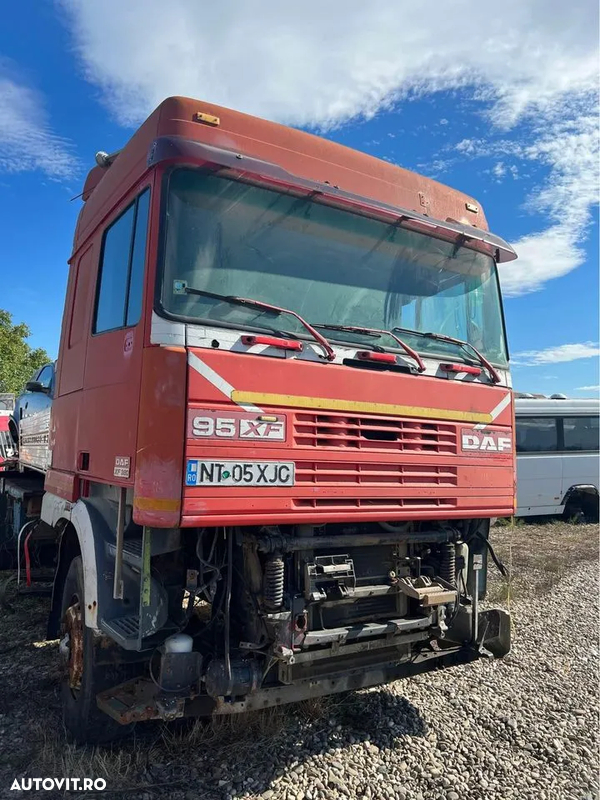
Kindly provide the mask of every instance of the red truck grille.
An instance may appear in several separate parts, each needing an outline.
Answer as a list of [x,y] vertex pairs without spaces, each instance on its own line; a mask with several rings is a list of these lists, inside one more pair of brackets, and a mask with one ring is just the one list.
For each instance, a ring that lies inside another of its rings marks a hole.
[[346,485],[377,486],[386,485],[400,487],[456,487],[458,482],[457,468],[448,466],[428,465],[405,465],[372,463],[316,462],[300,462],[296,463],[296,485]]
[[367,415],[352,415],[320,413],[296,413],[294,417],[294,444],[301,447],[338,448],[391,452],[457,454],[457,431],[454,425]]
[[448,509],[457,507],[457,498],[428,498],[358,498],[354,499],[338,498],[294,498],[292,502],[295,508],[326,508],[332,511],[339,510],[366,508],[396,509],[405,508],[410,508],[414,510],[427,510],[433,508]]

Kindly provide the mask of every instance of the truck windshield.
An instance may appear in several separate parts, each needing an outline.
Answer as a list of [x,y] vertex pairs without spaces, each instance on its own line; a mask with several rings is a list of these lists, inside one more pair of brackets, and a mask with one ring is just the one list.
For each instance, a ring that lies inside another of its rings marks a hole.
[[[184,290],[188,287],[216,294],[252,298],[293,310],[310,323],[382,329],[403,328],[403,340],[419,352],[464,357],[457,345],[411,334],[405,331],[435,332],[470,342],[494,364],[506,367],[507,359],[496,268],[492,257],[402,227],[327,206],[309,198],[268,189],[190,169],[177,169],[170,175],[167,208],[167,227],[161,298],[162,309],[169,314],[193,321],[239,327],[273,326],[260,311]],[[327,331],[327,339],[373,344],[368,333]],[[276,326],[302,336],[306,332],[292,317],[280,317]],[[377,343],[393,348],[395,341],[387,339]]]

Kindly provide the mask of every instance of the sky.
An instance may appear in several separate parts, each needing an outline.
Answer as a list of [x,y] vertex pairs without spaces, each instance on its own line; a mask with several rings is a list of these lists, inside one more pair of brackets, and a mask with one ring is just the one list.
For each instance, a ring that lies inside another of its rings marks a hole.
[[484,208],[491,230],[514,245],[520,259],[500,266],[514,386],[521,391],[595,397],[599,390],[598,182],[599,170],[598,101],[598,12],[596,0],[481,0],[476,4],[452,0],[425,8],[406,0],[332,0],[285,4],[264,0],[169,0],[23,0],[4,6],[0,38],[0,306],[31,327],[30,344],[57,355],[69,254],[85,176],[98,150],[116,151],[153,109],[166,95],[187,95],[310,131],[441,181],[476,198]]

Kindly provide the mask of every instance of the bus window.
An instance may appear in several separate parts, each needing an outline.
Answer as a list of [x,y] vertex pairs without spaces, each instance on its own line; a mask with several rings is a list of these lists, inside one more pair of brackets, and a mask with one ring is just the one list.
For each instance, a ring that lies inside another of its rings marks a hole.
[[599,416],[592,416],[586,417],[580,416],[578,417],[566,417],[563,419],[564,433],[564,451],[589,451],[598,452],[599,448]]
[[516,419],[516,449],[518,453],[556,451],[558,444],[557,427],[555,418],[540,417],[522,417]]

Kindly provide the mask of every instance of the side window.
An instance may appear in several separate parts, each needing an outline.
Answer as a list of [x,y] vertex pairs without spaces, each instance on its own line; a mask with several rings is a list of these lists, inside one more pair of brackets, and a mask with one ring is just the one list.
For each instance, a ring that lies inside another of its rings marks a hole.
[[88,308],[88,293],[90,285],[90,275],[92,268],[93,247],[89,247],[80,257],[77,265],[72,266],[75,270],[72,300],[72,313],[69,331],[68,348],[70,349],[76,346],[83,338],[87,334],[86,325],[86,319]]
[[516,419],[516,453],[557,451],[558,443],[557,428],[556,419],[540,417],[522,417]]
[[589,451],[598,452],[599,448],[599,416],[590,416],[588,417],[566,417],[563,419],[564,439],[564,451]]
[[150,193],[147,189],[138,199],[137,208],[137,216],[134,234],[130,271],[130,278],[126,318],[126,326],[136,325],[140,318],[143,294],[143,283],[147,236],[149,201]]
[[52,382],[54,371],[52,365],[46,365],[41,371],[38,376],[37,380],[45,389],[50,389]]
[[142,298],[149,200],[149,190],[145,190],[104,232],[93,332],[97,333],[136,324],[140,318]]

